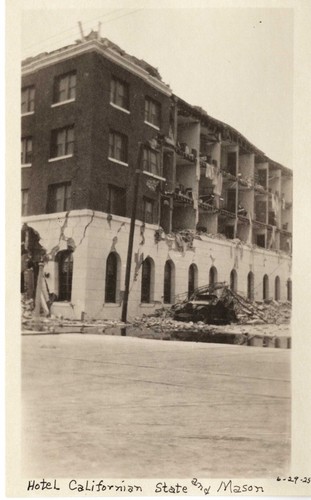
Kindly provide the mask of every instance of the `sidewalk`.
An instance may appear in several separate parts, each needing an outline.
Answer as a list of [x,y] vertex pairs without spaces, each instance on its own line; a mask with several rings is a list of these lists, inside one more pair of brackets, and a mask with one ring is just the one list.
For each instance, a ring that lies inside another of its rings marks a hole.
[[23,426],[23,472],[30,477],[221,477],[269,477],[287,473],[290,454],[290,349],[269,349],[229,345],[156,341],[129,337],[86,335],[66,335],[23,336],[22,378]]

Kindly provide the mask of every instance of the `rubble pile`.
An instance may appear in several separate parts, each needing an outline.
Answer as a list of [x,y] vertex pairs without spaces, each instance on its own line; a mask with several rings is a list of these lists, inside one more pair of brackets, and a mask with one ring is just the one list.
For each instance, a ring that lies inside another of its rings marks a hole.
[[[291,316],[291,302],[282,303],[274,300],[264,301],[258,301],[252,302],[246,299],[241,295],[233,291],[225,283],[216,283],[216,284],[198,288],[189,299],[184,299],[181,304],[176,304],[172,307],[171,311],[167,313],[178,319],[178,315],[174,314],[177,308],[183,307],[188,304],[198,305],[202,306],[201,297],[206,301],[206,311],[209,306],[207,300],[209,295],[214,294],[218,292],[218,299],[216,299],[216,305],[221,303],[223,314],[227,312],[226,316],[228,324],[236,323],[241,324],[289,324]],[[205,323],[213,323],[211,315],[205,317]],[[197,315],[193,314],[193,321],[196,322]],[[222,324],[218,320],[215,324]],[[229,314],[231,310],[234,314]]]
[[257,304],[257,308],[262,314],[266,322],[270,324],[274,324],[278,325],[285,324],[289,324],[291,317],[291,302],[285,302],[281,303],[273,300],[268,303],[266,302],[261,303]]
[[45,333],[111,333],[109,332],[116,328],[120,329],[125,326],[124,323],[118,320],[111,320],[107,319],[99,320],[94,319],[85,321],[74,319],[66,319],[62,317],[57,317],[51,314],[49,317],[41,316],[39,318],[35,318],[33,313],[34,307],[34,300],[27,300],[22,294],[22,331],[25,332],[34,332],[33,331]]
[[[22,295],[22,329],[24,334],[31,334],[37,332],[51,334],[71,333],[111,335],[122,335],[126,326],[126,335],[143,338],[166,340],[176,340],[198,342],[225,343],[230,344],[271,346],[278,347],[283,341],[289,343],[291,335],[290,330],[291,304],[288,302],[282,303],[274,301],[264,302],[250,302],[226,287],[222,287],[218,297],[222,304],[234,309],[236,321],[226,324],[210,324],[206,321],[180,321],[174,318],[180,304],[176,304],[170,308],[165,307],[155,310],[153,314],[137,317],[127,325],[118,320],[88,320],[66,319],[54,316],[34,318],[33,313],[34,304],[32,300],[27,300]],[[182,302],[188,303],[188,299]]]

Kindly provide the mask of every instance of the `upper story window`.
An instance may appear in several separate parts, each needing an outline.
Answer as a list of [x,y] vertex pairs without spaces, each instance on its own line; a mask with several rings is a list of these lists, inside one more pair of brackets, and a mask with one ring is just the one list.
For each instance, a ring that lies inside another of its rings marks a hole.
[[154,223],[154,201],[150,199],[146,198],[144,198],[143,201],[144,218],[144,222],[152,224]]
[[35,98],[35,87],[33,86],[29,86],[22,89],[21,100],[21,113],[23,114],[32,113],[34,112]]
[[148,148],[143,149],[143,170],[147,171],[155,175],[159,176],[161,175],[160,156],[159,152]]
[[159,103],[153,100],[146,96],[145,101],[145,119],[144,117],[145,122],[152,125],[157,128],[160,128],[161,112],[161,107]]
[[29,199],[29,190],[27,189],[23,189],[22,191],[21,210],[22,213],[21,214],[22,216],[26,216],[28,215]]
[[70,100],[74,100],[76,96],[76,72],[72,72],[67,74],[59,76],[55,79],[54,90],[54,103],[59,103]]
[[21,164],[24,165],[28,165],[32,163],[32,140],[31,136],[26,138],[22,138],[21,143]]
[[74,126],[69,126],[71,127],[66,127],[58,129],[52,131],[51,142],[51,158],[55,158],[60,157],[72,155],[74,150]]
[[110,185],[109,184],[108,191],[108,213],[123,216],[125,216],[126,208],[126,190],[123,188],[118,187]]
[[127,165],[128,161],[128,139],[126,135],[117,132],[111,131],[109,133],[109,159],[117,161]]
[[129,110],[129,88],[128,84],[118,79],[114,78],[112,78],[111,82],[110,99],[110,103],[111,103],[116,106],[126,110]]
[[51,213],[67,211],[71,210],[71,182],[50,185],[48,188],[47,213]]

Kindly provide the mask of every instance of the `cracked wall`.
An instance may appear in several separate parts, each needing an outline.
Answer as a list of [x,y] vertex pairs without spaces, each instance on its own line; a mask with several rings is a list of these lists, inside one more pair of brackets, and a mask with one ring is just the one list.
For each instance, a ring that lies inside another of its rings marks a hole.
[[[230,272],[235,268],[238,276],[237,291],[246,294],[247,289],[247,276],[250,270],[255,273],[255,299],[262,300],[262,279],[265,274],[269,275],[271,294],[273,299],[274,281],[276,276],[280,276],[281,288],[281,300],[286,300],[286,283],[291,273],[290,264],[292,260],[286,255],[248,247],[234,241],[211,238],[205,235],[201,235],[185,245],[173,235],[159,234],[156,226],[137,221],[135,227],[128,313],[129,319],[149,313],[163,305],[164,283],[164,268],[166,260],[171,260],[175,267],[175,294],[186,293],[188,286],[188,272],[190,264],[196,264],[198,271],[198,286],[207,285],[209,278],[209,271],[212,266],[216,267],[219,281],[230,283]],[[116,252],[120,259],[120,296],[124,290],[125,273],[130,221],[123,217],[85,210],[71,212],[61,217],[57,214],[29,217],[28,224],[38,231],[41,237],[40,243],[45,247],[50,255],[55,255],[55,250],[65,250],[69,247],[74,248],[73,280],[71,305],[67,303],[56,302],[53,306],[54,313],[67,317],[80,319],[83,311],[86,318],[103,319],[121,319],[121,302],[105,304],[105,278],[107,257],[111,251]],[[149,304],[141,304],[141,267],[143,260],[148,257],[152,258],[155,268],[153,288],[154,292],[153,302]],[[49,272],[48,285],[51,292],[57,287],[57,265],[53,259],[45,265],[45,272]]]

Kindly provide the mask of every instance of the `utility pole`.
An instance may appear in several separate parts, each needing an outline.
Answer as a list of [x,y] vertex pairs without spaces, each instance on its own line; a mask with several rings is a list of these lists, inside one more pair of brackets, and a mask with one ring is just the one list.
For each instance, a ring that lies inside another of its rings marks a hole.
[[239,165],[238,163],[238,159],[239,157],[237,152],[237,156],[236,171],[235,173],[236,175],[235,197],[235,213],[234,232],[234,237],[236,240],[237,236],[238,216],[238,211],[239,201],[238,196],[239,198],[238,178],[239,180],[238,169]]
[[[139,142],[139,147],[137,164],[137,168],[135,172],[134,183],[134,188],[132,208],[130,227],[128,247],[126,267],[125,284],[124,294],[122,308],[121,321],[126,324],[127,318],[127,313],[129,293],[130,282],[131,272],[131,267],[133,247],[136,215],[138,196],[140,175],[142,170],[141,169],[141,162],[142,158],[143,144]],[[121,329],[121,335],[124,336],[126,335],[126,326]]]

